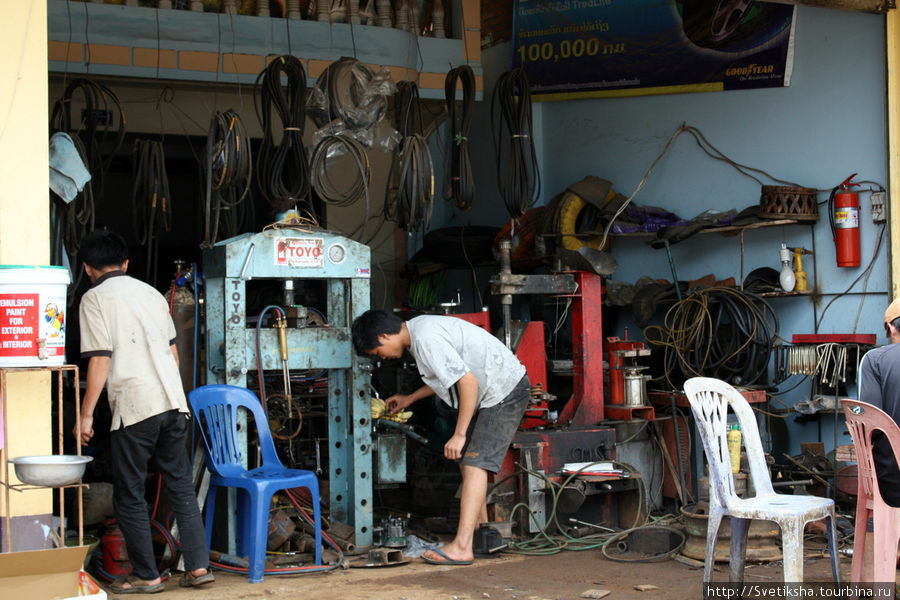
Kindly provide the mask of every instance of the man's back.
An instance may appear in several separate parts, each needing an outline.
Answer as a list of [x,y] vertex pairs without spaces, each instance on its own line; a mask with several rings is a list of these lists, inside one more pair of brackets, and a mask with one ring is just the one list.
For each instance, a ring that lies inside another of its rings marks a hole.
[[174,409],[187,413],[187,406],[176,363],[170,347],[175,338],[175,330],[164,298],[150,286],[118,271],[98,279],[92,288],[83,296],[80,310],[82,356],[101,355],[110,356],[110,371],[107,383],[107,391],[113,414],[112,429],[133,424],[154,415]]

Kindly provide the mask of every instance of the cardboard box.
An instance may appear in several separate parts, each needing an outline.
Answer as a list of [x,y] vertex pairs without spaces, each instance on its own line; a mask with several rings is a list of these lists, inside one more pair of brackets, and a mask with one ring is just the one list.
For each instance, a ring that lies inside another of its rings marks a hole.
[[88,574],[82,570],[86,554],[91,549],[87,546],[61,548],[22,552],[0,553],[0,588],[6,598],[26,598],[36,600],[106,600],[107,595]]

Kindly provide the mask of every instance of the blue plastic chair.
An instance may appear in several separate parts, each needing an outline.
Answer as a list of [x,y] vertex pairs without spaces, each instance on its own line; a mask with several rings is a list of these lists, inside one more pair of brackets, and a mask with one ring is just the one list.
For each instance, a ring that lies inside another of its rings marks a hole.
[[[258,397],[247,389],[228,385],[206,385],[191,391],[188,396],[204,441],[208,468],[212,474],[207,498],[205,524],[208,545],[211,541],[217,489],[233,487],[245,490],[248,500],[238,502],[240,536],[238,550],[241,555],[249,557],[249,583],[263,582],[267,546],[269,511],[272,497],[277,491],[303,486],[311,492],[314,515],[316,565],[321,565],[321,528],[318,480],[312,471],[285,468],[278,458],[267,420]],[[262,466],[248,470],[242,465],[242,450],[237,443],[237,418],[240,407],[251,413],[258,432]]]

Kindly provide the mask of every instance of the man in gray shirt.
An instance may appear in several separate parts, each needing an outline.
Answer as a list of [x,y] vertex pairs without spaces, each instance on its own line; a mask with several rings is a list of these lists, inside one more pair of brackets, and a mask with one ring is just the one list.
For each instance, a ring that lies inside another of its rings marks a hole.
[[385,403],[391,412],[399,412],[417,401],[435,394],[458,413],[454,433],[444,446],[444,458],[459,461],[462,477],[460,516],[455,539],[440,549],[430,550],[423,555],[424,561],[435,564],[465,565],[473,562],[473,537],[476,526],[487,521],[486,497],[488,472],[498,472],[510,443],[524,415],[530,396],[530,387],[524,368],[515,355],[496,338],[482,328],[457,318],[448,316],[420,316],[405,322],[398,316],[382,310],[370,310],[356,319],[352,327],[353,341],[358,352],[386,359],[399,358],[407,348],[415,359],[424,385],[409,395],[398,394],[388,398]]
[[[860,364],[859,381],[859,400],[880,408],[900,425],[900,343],[900,298],[890,304],[884,315],[885,332],[891,343],[871,350],[865,354]],[[873,446],[873,454],[880,491],[885,502],[891,506],[900,507],[900,471],[893,451],[887,438],[881,436]]]

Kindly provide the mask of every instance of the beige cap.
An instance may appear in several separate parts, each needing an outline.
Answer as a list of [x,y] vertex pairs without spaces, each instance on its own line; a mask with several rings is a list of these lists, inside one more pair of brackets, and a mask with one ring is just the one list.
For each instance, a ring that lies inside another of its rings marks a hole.
[[891,303],[887,308],[884,315],[884,323],[888,324],[892,322],[900,316],[900,299],[894,299]]

